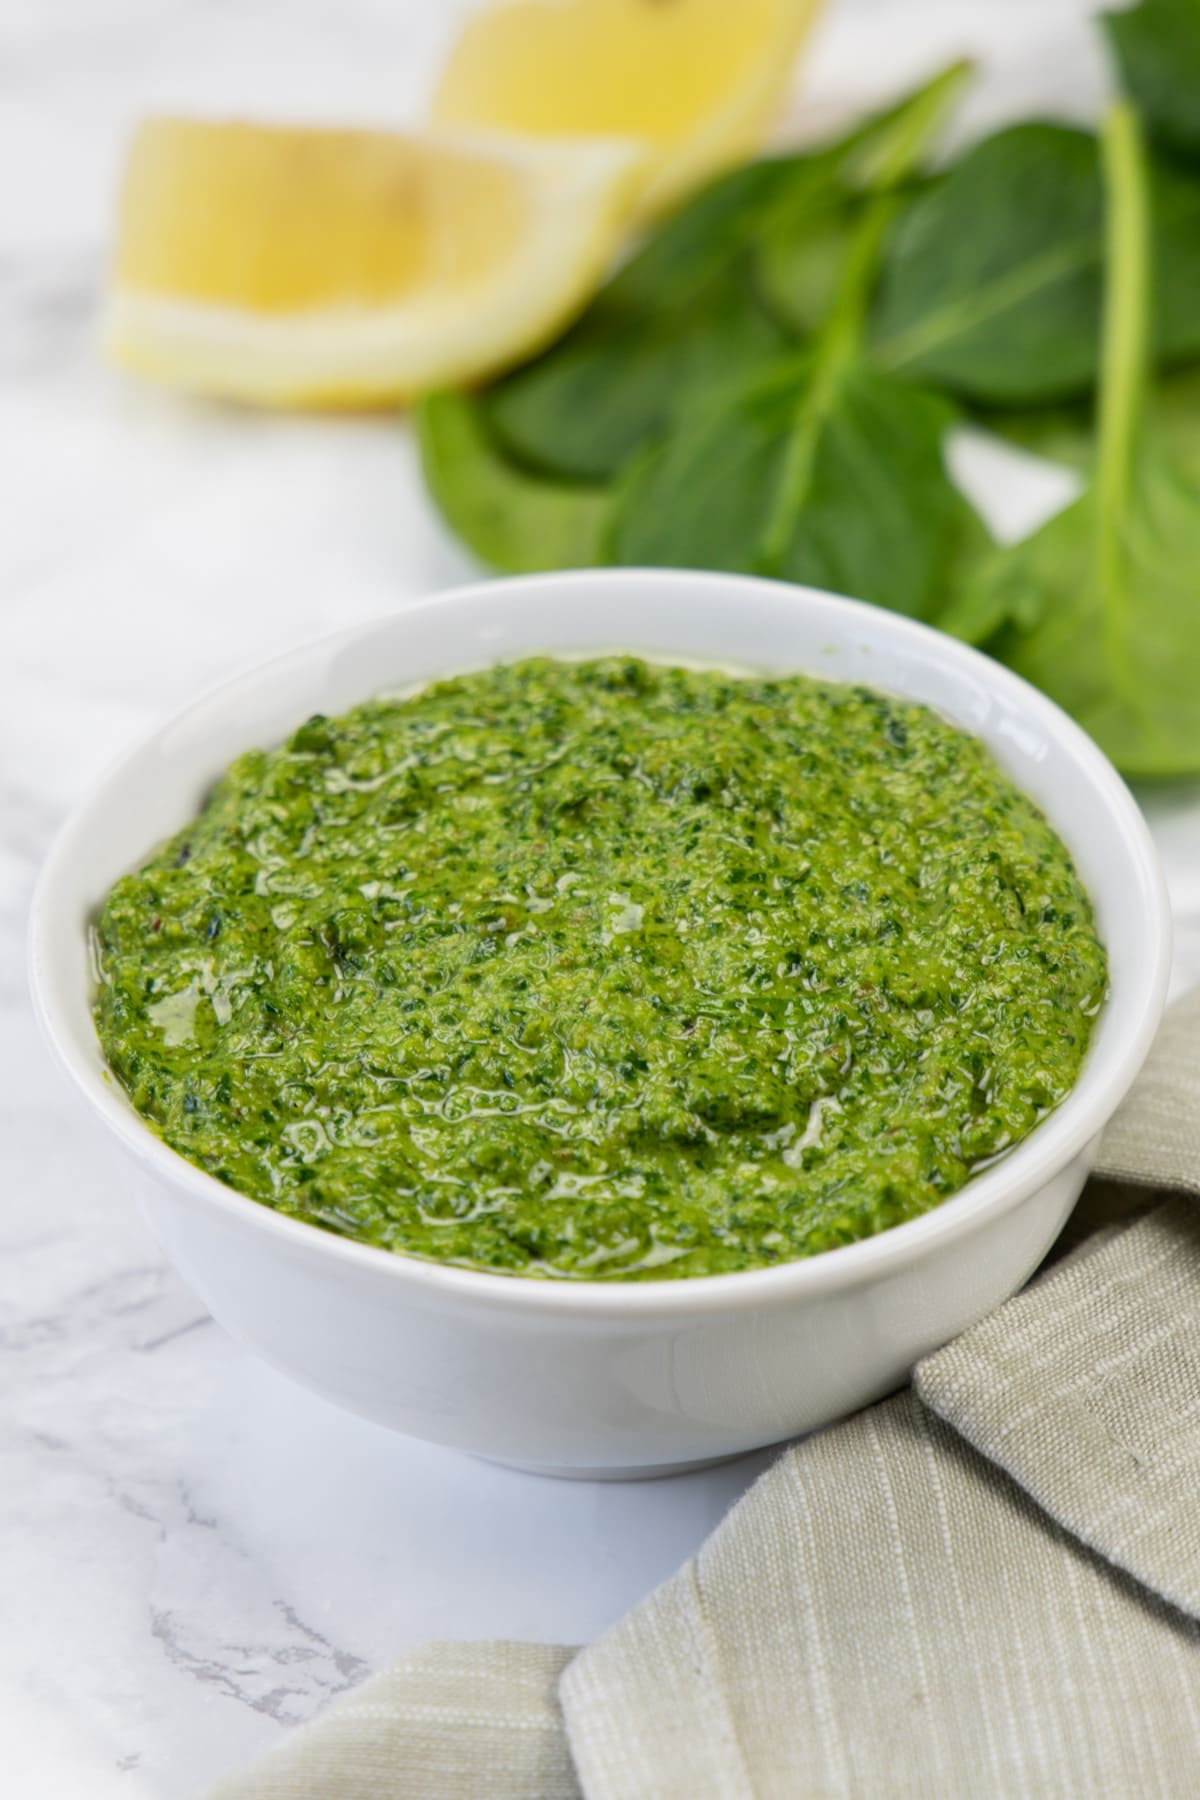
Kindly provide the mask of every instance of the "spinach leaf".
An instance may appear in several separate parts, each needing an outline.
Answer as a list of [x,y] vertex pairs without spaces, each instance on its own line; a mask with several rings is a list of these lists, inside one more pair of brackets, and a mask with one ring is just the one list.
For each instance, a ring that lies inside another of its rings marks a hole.
[[1116,57],[1125,90],[1137,102],[1151,136],[1180,155],[1200,158],[1200,5],[1197,0],[1143,0],[1132,10],[1103,14],[1102,21]]
[[663,428],[680,404],[741,370],[754,368],[777,355],[787,342],[786,333],[766,311],[748,281],[744,266],[738,259],[710,277],[689,306],[623,317],[619,305],[608,299],[574,328],[555,350],[492,388],[482,401],[489,426],[508,453],[531,468],[583,480],[603,480],[611,476],[640,444]]
[[649,451],[630,475],[619,500],[611,547],[615,562],[740,570],[767,574],[847,593],[918,617],[933,617],[941,604],[946,565],[967,509],[945,475],[941,443],[952,412],[943,399],[854,360],[826,380],[810,362],[786,362],[749,382],[729,401],[686,416],[664,445]]
[[1108,213],[1105,304],[1098,440],[1093,479],[1085,495],[1021,545],[987,558],[944,624],[978,640],[1074,714],[1122,769],[1132,776],[1167,776],[1200,771],[1200,481],[1180,467],[1146,413],[1150,292],[1148,171],[1136,116],[1127,104],[1112,109],[1103,134]]
[[428,489],[448,523],[482,561],[510,573],[588,565],[604,560],[603,540],[613,500],[605,489],[532,476],[509,462],[491,439],[476,398],[448,393],[428,396],[417,410],[417,433],[423,473]]
[[[1085,472],[1092,467],[1096,444],[1093,408],[1089,402],[1066,405],[978,414],[978,423],[1010,443],[1048,460]],[[1152,412],[1158,438],[1175,462],[1200,482],[1200,368],[1194,366],[1161,378],[1152,394]]]
[[765,304],[754,258],[764,243],[786,241],[791,249],[790,268],[808,280],[807,314],[822,318],[836,285],[848,218],[855,214],[862,196],[904,179],[965,76],[958,64],[900,103],[821,151],[749,164],[708,186],[652,237],[600,292],[586,313],[557,345],[489,390],[484,402],[490,428],[509,454],[529,467],[585,480],[606,479],[686,408],[714,389],[773,362],[795,336],[795,317]]
[[613,560],[751,571],[832,588],[917,616],[931,617],[942,603],[945,569],[973,514],[948,481],[941,445],[952,411],[942,399],[868,366],[861,356],[862,320],[892,202],[877,199],[854,240],[838,300],[811,352],[785,359],[718,398],[681,415],[676,429],[637,461],[620,489],[610,545]]
[[[887,257],[872,329],[873,350],[883,366],[987,405],[1026,405],[1086,393],[1096,381],[1103,286],[1104,198],[1097,142],[1092,134],[1062,125],[1031,123],[1008,128],[974,146],[945,177],[915,199],[897,225]],[[1165,164],[1152,172],[1152,197],[1158,277],[1154,323],[1157,350],[1163,361],[1183,361],[1200,354],[1200,185]]]
[[1149,340],[1155,364],[1166,367],[1177,366],[1200,357],[1200,180],[1167,161],[1147,159],[1147,195],[1150,254],[1155,271],[1149,305]]
[[885,366],[946,384],[982,400],[1017,400],[1087,387],[1095,373],[1093,340],[1099,311],[1098,265],[1102,232],[1102,198],[1093,137],[1082,131],[1044,123],[1007,128],[972,148],[942,181],[916,200],[901,219],[890,246],[873,323],[873,346]]
[[[753,283],[769,313],[801,343],[820,331],[834,301],[839,279],[851,244],[870,202],[867,197],[810,210],[800,231],[792,225],[764,230],[753,254]],[[913,192],[915,184],[906,184],[905,192]]]
[[1095,447],[1093,408],[1090,401],[1029,408],[983,411],[975,415],[977,424],[1003,440],[1046,460],[1085,472],[1091,469]]
[[755,283],[771,312],[801,339],[820,331],[834,302],[848,250],[873,195],[910,184],[926,146],[970,70],[965,63],[955,63],[914,94],[826,152],[828,163],[824,173],[835,177],[823,197],[812,192],[792,194],[792,204],[765,218],[756,233],[753,254]]
[[753,255],[752,280],[770,314],[800,342],[819,332],[830,309],[849,244],[861,219],[861,208],[846,202],[811,210],[803,231],[781,230],[767,233]]

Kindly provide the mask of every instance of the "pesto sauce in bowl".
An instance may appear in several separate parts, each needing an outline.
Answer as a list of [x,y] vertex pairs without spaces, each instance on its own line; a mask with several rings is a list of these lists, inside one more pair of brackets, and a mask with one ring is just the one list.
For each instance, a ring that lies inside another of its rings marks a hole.
[[179,1154],[241,1192],[294,1217],[367,1243],[476,1269],[560,1279],[657,1279],[731,1272],[811,1255],[923,1214],[1029,1133],[1074,1085],[1106,987],[1106,960],[1087,895],[1059,838],[977,742],[922,705],[803,677],[744,677],[615,657],[577,663],[532,658],[308,721],[281,748],[242,755],[220,780],[197,820],[111,889],[94,931],[97,1031],[110,1064],[140,1114]]

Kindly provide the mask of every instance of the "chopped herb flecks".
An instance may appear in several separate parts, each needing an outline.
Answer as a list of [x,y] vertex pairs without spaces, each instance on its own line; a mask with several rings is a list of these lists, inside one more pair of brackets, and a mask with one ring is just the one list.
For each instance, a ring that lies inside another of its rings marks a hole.
[[176,1151],[238,1190],[295,1217],[371,1244],[476,1268],[555,1278],[616,1279],[704,1275],[786,1261],[860,1238],[927,1211],[1027,1134],[1074,1084],[1106,986],[1106,961],[1087,896],[1059,839],[979,744],[926,709],[858,687],[667,668],[620,656],[576,665],[535,658],[307,722],[282,748],[243,755],[222,778],[197,821],[111,890],[97,925],[97,1026],[110,1063],[138,1109]]

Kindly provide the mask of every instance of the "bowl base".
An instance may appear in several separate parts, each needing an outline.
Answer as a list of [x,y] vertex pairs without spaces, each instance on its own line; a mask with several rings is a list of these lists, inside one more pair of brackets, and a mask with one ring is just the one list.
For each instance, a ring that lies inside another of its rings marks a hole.
[[518,1472],[556,1479],[604,1482],[653,1480],[688,1474],[735,1461],[752,1452],[739,1450],[713,1456],[668,1463],[621,1466],[598,1466],[545,1465],[485,1456],[477,1458],[493,1465],[514,1470]]

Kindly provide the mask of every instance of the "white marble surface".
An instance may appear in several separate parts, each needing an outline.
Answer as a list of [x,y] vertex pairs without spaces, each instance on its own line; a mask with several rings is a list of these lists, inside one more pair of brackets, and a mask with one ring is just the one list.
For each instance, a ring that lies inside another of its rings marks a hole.
[[[0,25],[0,388],[0,1112],[5,1174],[0,1230],[0,1789],[15,1800],[184,1800],[404,1646],[434,1634],[589,1638],[684,1559],[761,1465],[756,1457],[706,1474],[639,1486],[560,1484],[509,1473],[382,1433],[295,1390],[228,1341],[163,1262],[124,1193],[120,1174],[38,1043],[25,992],[22,943],[28,892],[53,830],[104,761],[203,685],[289,641],[383,609],[469,570],[422,502],[406,431],[394,422],[271,420],[196,407],[128,385],[97,364],[90,337],[121,140],[139,110],[178,106],[389,121],[413,115],[455,7],[416,0],[260,0],[234,8],[173,0],[19,0]],[[1083,0],[847,0],[834,7],[809,72],[807,122],[829,120],[964,44],[986,52],[991,72],[971,110],[976,125],[1029,103],[1085,114],[1103,85],[1101,60],[1075,24]],[[1200,802],[1185,792],[1150,803],[1181,923],[1180,981],[1200,967]],[[1009,517],[1022,511],[1021,483],[985,469]]]

